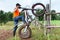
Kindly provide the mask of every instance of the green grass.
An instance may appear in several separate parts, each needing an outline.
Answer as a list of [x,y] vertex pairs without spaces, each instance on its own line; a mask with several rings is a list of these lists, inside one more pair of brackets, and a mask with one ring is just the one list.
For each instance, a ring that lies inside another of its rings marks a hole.
[[[47,36],[44,36],[44,34],[43,29],[40,29],[40,30],[32,24],[31,24],[30,28],[32,29],[32,39],[35,40],[47,40]],[[51,31],[50,36],[50,40],[60,40],[60,28],[52,28]],[[14,27],[14,23],[12,22],[8,22],[7,24],[0,26],[1,29],[9,30],[13,28]],[[50,24],[56,25],[60,25],[60,20],[55,20],[50,22],[52,23]],[[16,38],[16,40],[20,40],[19,36],[16,36],[18,35],[18,31],[17,29],[17,35],[15,36],[17,37],[12,37],[6,40],[14,40]]]
[[51,20],[51,25],[55,25],[59,26],[60,24],[60,20],[53,20],[52,22]]

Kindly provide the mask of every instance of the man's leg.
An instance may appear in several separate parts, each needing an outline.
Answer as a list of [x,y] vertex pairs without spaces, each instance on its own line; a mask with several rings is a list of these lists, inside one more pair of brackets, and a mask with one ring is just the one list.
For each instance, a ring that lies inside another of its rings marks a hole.
[[16,18],[18,19],[22,19],[23,22],[26,23],[24,16],[20,16]]
[[22,16],[22,20],[25,24],[26,22],[24,16]]
[[13,37],[14,35],[15,37],[16,31],[18,27],[17,28],[18,20],[16,19],[14,19],[14,22],[15,26],[13,32]]
[[18,21],[19,19],[23,19],[22,20],[25,24],[25,20],[24,16],[18,16],[17,18],[16,16],[16,19],[14,19],[15,24],[14,22],[15,25],[13,33],[13,36],[15,36],[17,28],[19,27],[17,27]]

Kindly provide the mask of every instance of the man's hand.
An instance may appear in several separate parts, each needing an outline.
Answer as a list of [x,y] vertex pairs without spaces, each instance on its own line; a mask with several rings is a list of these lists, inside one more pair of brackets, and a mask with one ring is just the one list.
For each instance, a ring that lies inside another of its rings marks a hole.
[[23,12],[25,10],[23,9],[21,12]]
[[14,11],[15,11],[19,8],[15,8]]

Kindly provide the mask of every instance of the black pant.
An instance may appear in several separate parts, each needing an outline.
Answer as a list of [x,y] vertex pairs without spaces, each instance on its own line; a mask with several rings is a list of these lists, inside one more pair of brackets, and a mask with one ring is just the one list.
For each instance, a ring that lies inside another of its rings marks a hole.
[[13,36],[15,36],[17,28],[19,27],[15,26],[13,32]]

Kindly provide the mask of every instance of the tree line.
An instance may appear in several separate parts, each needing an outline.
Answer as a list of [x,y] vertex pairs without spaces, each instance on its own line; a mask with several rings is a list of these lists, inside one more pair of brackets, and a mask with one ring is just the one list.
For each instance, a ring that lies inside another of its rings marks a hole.
[[2,10],[0,10],[0,23],[2,26],[2,22],[4,24],[8,22],[8,21],[12,21],[13,20],[12,15],[14,13],[10,12],[5,12]]
[[[51,18],[51,20],[60,20],[60,14],[56,14],[56,11],[55,10],[51,10],[51,15],[52,13]],[[39,16],[38,19],[41,21],[44,19],[43,16]],[[42,9],[39,13],[37,10],[38,15],[40,13],[43,13],[43,10]],[[55,14],[54,15],[54,13],[55,13]]]
[[[13,21],[13,13],[11,12],[5,12],[2,10],[0,10],[0,24],[4,23],[2,24],[4,24],[8,22],[9,21]],[[51,16],[52,20],[60,20],[60,14],[55,15],[57,14],[55,14],[50,15],[52,16],[52,18]],[[37,18],[40,20],[43,20],[43,16],[41,16]],[[51,10],[51,13],[56,13],[56,11],[55,10]],[[37,10],[37,13],[42,13],[42,11],[38,12]],[[24,15],[24,12],[22,12],[22,15]]]

